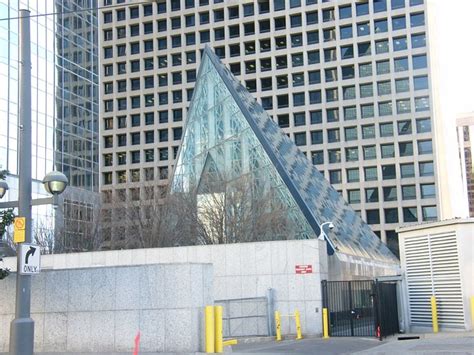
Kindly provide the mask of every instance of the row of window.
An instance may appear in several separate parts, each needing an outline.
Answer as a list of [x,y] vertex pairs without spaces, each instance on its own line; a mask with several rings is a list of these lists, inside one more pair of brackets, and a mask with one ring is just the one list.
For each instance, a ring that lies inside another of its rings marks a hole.
[[[322,90],[310,90],[306,92],[298,92],[291,95],[287,94],[276,95],[276,108],[281,108],[305,106],[307,104],[319,104],[323,103]],[[414,97],[414,111],[412,108],[412,98],[396,99],[396,114],[405,114],[413,112],[421,112],[430,110],[429,96]],[[358,110],[356,110],[359,105],[359,118],[371,118],[376,116],[375,105],[372,103],[363,104],[343,107],[344,120],[350,120],[357,119]],[[394,113],[392,101],[377,102],[378,110],[378,116],[389,116]],[[325,89],[325,102],[332,102],[338,100],[338,88],[333,89]],[[262,107],[267,110],[274,109],[273,100],[273,96],[261,98]],[[338,122],[340,115],[340,111],[338,107],[333,109],[327,109],[337,117],[333,120]],[[288,101],[292,96],[292,102]]]
[[[155,149],[146,149],[142,151],[138,150],[128,152],[128,163],[131,164],[147,163],[155,161]],[[169,147],[163,147],[156,150],[157,154],[157,161],[167,161],[169,158]],[[115,155],[115,165],[127,165],[127,152],[116,152]],[[103,155],[103,165],[107,167],[114,165],[114,159],[113,161],[114,153],[108,153]],[[173,159],[176,159],[178,150],[178,146],[172,147],[173,153]]]
[[[374,54],[381,54],[389,52],[389,41],[385,39],[374,41],[374,45],[370,42],[365,42],[357,43],[358,57],[362,57]],[[131,42],[127,54],[127,44],[117,44],[115,47],[115,57],[122,57],[127,55],[140,54],[140,42]],[[424,32],[422,33],[411,34],[411,49],[420,48],[426,46],[426,36]],[[393,51],[400,51],[408,49],[408,41],[407,36],[400,36],[392,38]],[[319,44],[319,31],[315,30],[306,32],[306,45]],[[303,33],[290,34],[291,46],[294,48],[303,46]],[[341,59],[354,58],[354,47],[351,45],[341,48]],[[241,56],[241,47],[239,43],[228,45],[229,51],[229,57]],[[182,34],[170,36],[171,48],[178,48],[182,47]],[[275,50],[284,49],[287,47],[286,37],[275,37]],[[200,41],[201,44],[211,42],[210,34],[209,30],[199,31]],[[185,35],[185,46],[196,45],[196,33],[189,33]],[[168,46],[168,37],[157,38],[157,50],[166,50]],[[106,59],[114,58],[114,46],[103,47],[103,58]],[[143,41],[143,52],[154,52],[154,42],[151,38],[150,40]],[[244,46],[245,50],[245,54],[250,54],[255,53],[255,46],[254,42],[249,42]],[[271,47],[270,39],[260,41],[260,49],[264,48],[263,52],[270,51]],[[216,54],[221,57],[225,57],[225,47],[216,46]],[[334,51],[333,56],[325,55],[326,61],[336,60],[336,48],[328,49]],[[373,46],[376,50],[371,50]]]
[[[414,153],[413,141],[399,142],[399,156],[401,157],[425,155],[433,153],[432,144],[431,140],[418,140],[416,144],[417,146],[417,154]],[[359,161],[359,147],[350,147],[344,149],[336,148],[326,150],[327,160],[328,164],[336,164],[342,162],[342,150],[345,154],[345,162],[355,162]],[[377,159],[377,146],[374,145],[361,146],[362,156],[363,160],[367,161]],[[396,156],[394,144],[382,144],[380,147],[380,153],[383,158],[393,158]],[[325,151],[320,150],[311,152],[311,157],[313,164],[317,165],[325,163],[324,157]],[[306,135],[305,133],[298,136],[295,135],[295,143],[300,146],[306,144]]]
[[[380,96],[389,95],[393,93],[402,93],[409,92],[411,86],[415,92],[428,89],[428,75],[420,75],[412,78],[412,85],[410,85],[410,78],[401,78],[393,80],[394,86],[392,91],[392,80],[387,80],[379,81],[375,83],[370,82],[357,85],[351,85],[325,89],[326,98],[326,102],[342,100],[354,100],[358,91],[358,98],[366,98],[376,96]],[[321,70],[315,70],[305,73],[303,72],[291,74],[291,83],[293,88],[308,85],[315,85],[321,83]],[[271,91],[275,89],[284,89],[289,87],[289,80],[288,75],[281,75],[274,77],[268,77],[260,79],[259,91]],[[248,91],[253,92],[257,92],[257,80],[251,79],[245,81],[245,85]],[[324,70],[326,82],[332,82],[337,75],[333,68]],[[181,72],[176,73],[172,73],[173,78],[172,82],[177,84],[181,83]],[[174,79],[176,74],[177,80]]]
[[[149,130],[149,131],[129,133],[129,141],[128,145],[133,145],[148,144],[155,143],[155,134],[154,130]],[[169,128],[157,130],[157,142],[168,142],[170,137],[169,136]],[[122,147],[127,146],[127,134],[116,134],[116,147]],[[182,134],[182,127],[174,127],[176,128],[171,128],[172,132],[172,141],[180,141]],[[113,135],[109,135],[107,136],[103,136],[104,148],[114,148],[114,142]]]
[[[115,184],[123,184],[129,182],[151,181],[162,180],[168,180],[169,170],[168,166],[159,166],[156,173],[154,167],[139,169],[130,169],[127,174],[127,170],[122,170],[114,172],[116,177]],[[103,185],[109,185],[114,184],[113,177],[113,172],[102,172]]]
[[[128,34],[126,26],[120,26],[115,28],[115,38],[120,39],[155,33],[166,32],[170,30],[181,29],[181,17],[175,17],[170,19],[171,29],[168,29],[168,23],[167,19],[156,20],[156,29],[153,22],[148,22],[140,24],[132,24],[128,26]],[[242,34],[247,36],[256,34],[255,22],[246,22],[242,24],[230,25],[226,27],[221,27],[214,29],[214,36],[216,41],[225,39],[225,32],[227,28],[227,38],[238,38]],[[391,17],[391,31],[406,29],[407,27],[406,15]],[[379,33],[389,32],[387,18],[373,20],[373,33]],[[411,28],[417,27],[425,25],[425,17],[423,12],[409,14]],[[371,31],[370,22],[360,22],[356,24],[357,35],[361,37],[370,35]],[[303,26],[303,14],[299,13],[289,16],[289,28],[297,28]],[[340,39],[352,38],[353,34],[353,25],[339,25]],[[305,13],[305,26],[313,25],[318,23],[318,13],[314,11]],[[323,37],[325,42],[336,40],[336,27],[323,29]],[[282,30],[287,28],[286,17],[278,17],[273,20],[274,30]],[[271,24],[270,20],[258,20],[259,28],[259,33],[267,33],[271,31]],[[195,26],[195,15],[192,14],[184,16],[186,28]],[[103,41],[110,41],[114,39],[112,28],[103,30]],[[209,17],[207,12],[199,14],[200,25],[209,23]],[[186,36],[193,34],[187,32]],[[140,26],[143,30],[140,34]]]
[[[259,72],[271,71],[273,68],[278,69],[283,69],[288,67],[288,56],[280,56],[264,58],[258,60],[249,60],[244,62],[230,63],[229,67],[234,75],[241,75],[242,71],[242,64],[244,64],[246,74],[257,73],[257,62],[259,65]],[[145,71],[155,70],[155,61],[154,57],[146,57],[148,58],[130,60],[128,66],[128,72],[126,61],[116,63],[115,75]],[[157,67],[160,69],[168,68],[169,61],[172,67],[196,63],[196,51],[188,51],[183,54],[179,53],[169,55],[162,55],[157,57]],[[409,60],[407,56],[394,58],[393,63],[393,71],[398,72],[409,71]],[[426,54],[418,54],[411,57],[412,66],[412,70],[422,69],[427,67],[427,58]],[[367,63],[362,63],[358,65],[358,77],[364,77],[373,76],[373,64],[369,62]],[[390,61],[388,60],[380,60],[376,62],[376,74],[379,75],[390,73],[391,69]],[[353,65],[341,66],[340,76],[344,79],[353,79],[356,75],[356,67]],[[306,65],[317,64],[321,62],[319,49],[306,52]],[[305,65],[304,58],[304,53],[293,53],[291,56],[291,63],[292,67],[299,67]],[[336,48],[327,48],[323,52],[325,62],[333,61],[337,55]],[[327,70],[325,77],[327,81],[334,81],[337,77],[337,68],[332,68]],[[114,76],[114,64],[106,64],[104,67],[104,76]],[[348,56],[347,52],[352,45],[341,47],[341,56]],[[214,47],[216,54],[222,56],[222,50],[225,55],[225,48]],[[194,80],[194,72],[186,73],[190,80]],[[244,43],[245,49],[248,46],[253,46],[253,42]]]
[[[403,222],[407,223],[414,222],[418,222],[419,220],[417,207],[405,207],[401,208],[401,216],[403,216]],[[399,215],[399,208],[384,208],[383,211],[384,223],[397,223],[401,222]],[[422,221],[437,221],[437,211],[436,206],[421,206],[422,216]],[[377,224],[381,224],[380,213],[380,209],[369,209],[365,211],[366,217],[366,222],[371,225]]]
[[[343,170],[339,169],[331,170],[328,171],[328,180],[335,184],[348,183],[357,183],[361,181],[369,182],[382,180],[405,179],[411,179],[416,177],[414,176],[423,177],[430,177],[434,176],[434,167],[432,161],[422,161],[417,164],[417,173],[415,170],[415,163],[405,163],[399,164],[399,171],[397,174],[397,166],[394,164],[382,165],[381,167],[373,166],[346,168],[345,171],[345,179],[344,181]],[[363,173],[363,178],[360,172],[361,168]]]
[[[155,124],[155,112],[145,112],[142,114],[132,114],[129,116],[128,125],[127,122],[127,115],[116,116],[116,129],[121,129],[129,127],[138,127],[142,125],[146,126]],[[163,111],[159,111],[156,113],[157,119],[158,117],[157,123],[162,124],[167,124],[170,120],[169,113],[168,109]],[[183,119],[183,110],[180,108],[171,110],[171,115],[173,122],[181,122]],[[103,130],[109,130],[114,129],[114,118],[112,117],[104,117],[103,120]]]
[[[145,89],[151,89],[156,87],[154,86],[164,87],[168,87],[168,74],[164,73],[157,76],[156,83],[154,76],[146,76],[128,79],[128,86],[127,84],[127,80],[117,80],[115,83],[116,88],[115,92],[119,93],[124,92],[135,91]],[[170,74],[172,80],[171,81],[172,85],[177,85],[183,83],[182,72],[174,72]],[[186,82],[189,83],[195,82],[196,78],[196,70],[192,69],[186,71]],[[104,85],[104,94],[111,94],[114,92],[114,82],[105,82]]]
[[[287,8],[296,8],[302,6],[302,0],[290,0],[286,6],[286,0],[275,0],[271,2],[268,0],[260,0],[256,2],[257,10],[253,3],[246,3],[241,5],[241,11],[238,5],[227,7],[227,18],[225,18],[224,9],[219,9],[213,10],[215,22],[235,19],[242,16],[245,17],[256,15],[256,10],[259,15],[269,13],[271,8],[275,11],[281,11]],[[183,9],[191,9],[197,7],[197,1],[193,0],[185,0],[183,8],[180,0],[171,0],[168,7],[167,1],[158,1],[156,8],[157,14],[166,14],[168,10],[175,11],[179,11]],[[369,1],[361,2],[355,4],[355,16],[364,16],[369,14]],[[353,13],[352,5],[342,5],[338,7],[339,19],[343,19],[352,17]],[[387,0],[374,0],[372,3],[372,12],[377,13],[387,11]],[[327,8],[322,11],[322,22],[335,21],[335,8]],[[407,5],[408,0],[391,0],[391,10],[403,8]],[[136,19],[140,17],[139,7],[129,7],[129,19]],[[151,4],[143,5],[142,6],[142,15],[144,17],[153,15],[153,8]],[[126,20],[126,9],[118,9],[115,11],[116,21],[122,21]],[[108,11],[103,13],[103,19],[104,23],[109,23],[113,22],[113,11]],[[423,0],[410,0],[408,5],[415,6],[423,4]],[[209,6],[209,0],[199,0],[199,6]],[[317,4],[318,0],[305,0],[306,6]],[[110,5],[112,0],[104,0],[104,6]],[[213,4],[222,3],[225,0],[214,0]],[[116,2],[121,4],[125,0],[120,0]],[[272,2],[273,6],[269,6]],[[324,0],[321,2],[328,2]]]
[[[383,187],[372,187],[364,189],[365,203],[372,203],[382,201],[386,202],[397,201],[399,200],[397,190],[397,186],[385,186]],[[419,184],[419,195],[421,199],[427,199],[436,198],[436,191],[434,183]],[[417,199],[417,190],[416,185],[401,185],[401,200],[413,200]],[[361,193],[361,189],[355,189],[351,190],[347,190],[347,201],[352,204],[358,204],[362,202]],[[382,194],[378,195],[381,188]]]
[[[130,109],[137,109],[145,107],[155,107],[155,94],[151,93],[140,96],[133,96],[129,98],[120,98],[116,99],[116,111],[124,111]],[[156,95],[158,100],[157,101],[160,106],[164,106],[170,103],[179,103],[183,102],[183,90],[175,90],[171,92],[171,100],[169,100],[168,92],[163,92]],[[104,112],[114,112],[114,105],[113,100],[104,100]],[[189,89],[186,89],[186,98],[187,102],[190,102],[193,94],[193,88]],[[129,104],[126,103],[129,101]]]

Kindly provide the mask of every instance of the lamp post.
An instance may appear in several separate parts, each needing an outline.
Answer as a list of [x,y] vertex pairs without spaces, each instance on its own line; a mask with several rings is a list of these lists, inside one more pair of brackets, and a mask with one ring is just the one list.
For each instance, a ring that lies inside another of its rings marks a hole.
[[320,233],[318,237],[319,240],[326,240],[327,244],[327,251],[328,255],[333,255],[336,250],[338,250],[338,247],[333,244],[333,243],[324,230],[324,227],[328,226],[329,230],[335,229],[334,228],[334,224],[331,222],[325,222],[320,225]]

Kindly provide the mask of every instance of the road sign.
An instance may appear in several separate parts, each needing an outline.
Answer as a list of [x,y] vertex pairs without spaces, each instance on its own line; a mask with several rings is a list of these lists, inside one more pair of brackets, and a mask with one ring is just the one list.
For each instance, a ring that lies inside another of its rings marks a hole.
[[296,274],[303,274],[312,273],[312,265],[295,265],[295,270]]
[[14,220],[14,242],[17,243],[22,243],[25,241],[25,237],[26,219],[25,217],[16,217]]
[[21,244],[20,247],[20,271],[19,269],[20,274],[27,275],[38,274],[40,271],[40,250],[39,246],[31,244]]

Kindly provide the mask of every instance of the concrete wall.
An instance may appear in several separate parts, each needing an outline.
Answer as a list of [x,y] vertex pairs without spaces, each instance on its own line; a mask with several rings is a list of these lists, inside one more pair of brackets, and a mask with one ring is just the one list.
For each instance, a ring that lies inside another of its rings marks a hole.
[[[67,269],[106,266],[181,262],[212,263],[214,272],[214,300],[265,296],[268,288],[275,289],[275,309],[287,314],[297,309],[300,311],[303,332],[307,334],[321,334],[321,280],[328,278],[326,246],[324,241],[314,240],[298,240],[219,245],[147,249],[124,250],[68,254],[46,255],[42,256],[42,269]],[[295,274],[295,266],[299,264],[312,264],[313,274]],[[282,323],[282,334],[295,333],[294,323],[285,318]],[[16,269],[16,262],[14,258],[5,258],[6,266]]]
[[[203,321],[202,310],[205,305],[213,302],[212,268],[211,264],[152,264],[137,266],[92,267],[77,269],[48,270],[44,269],[40,274],[32,277],[31,313],[35,323],[35,351],[54,352],[132,352],[137,331],[141,332],[140,350],[145,351],[172,352],[188,352],[203,351],[202,337]],[[13,318],[15,297],[15,274],[0,282],[0,352],[8,350],[10,322]],[[51,266],[57,256],[43,256],[43,263]],[[77,260],[66,255],[64,260]],[[85,254],[78,259],[84,259]]]

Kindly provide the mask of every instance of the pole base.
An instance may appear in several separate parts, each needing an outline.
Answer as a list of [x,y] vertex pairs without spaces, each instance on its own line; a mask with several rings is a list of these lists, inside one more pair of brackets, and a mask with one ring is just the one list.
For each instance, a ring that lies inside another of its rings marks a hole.
[[11,355],[33,355],[34,343],[34,322],[32,318],[18,318],[11,321],[10,336],[10,347],[9,347]]

